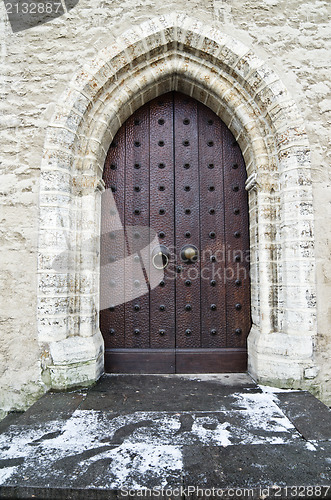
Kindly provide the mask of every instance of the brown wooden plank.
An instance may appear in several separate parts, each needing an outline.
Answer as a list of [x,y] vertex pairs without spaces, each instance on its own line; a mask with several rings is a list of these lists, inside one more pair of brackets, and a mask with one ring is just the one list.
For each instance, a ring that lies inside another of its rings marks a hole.
[[200,103],[198,107],[199,117],[199,142],[200,186],[200,215],[201,237],[201,315],[202,347],[226,347],[226,309],[225,305],[226,289],[224,280],[225,268],[224,252],[226,251],[224,229],[224,210],[225,204],[223,188],[222,123],[215,113]]
[[[167,93],[150,102],[150,227],[155,231],[159,238],[159,243],[166,246],[173,255],[174,233],[174,182],[173,119],[173,93]],[[161,284],[150,292],[150,348],[175,348],[175,284],[174,261],[173,257],[164,271],[164,277]]]
[[246,349],[215,349],[208,348],[204,349],[176,349],[176,373],[220,373],[243,372],[247,371],[247,353]]
[[104,193],[102,201],[107,200],[102,205],[101,223],[102,231],[101,237],[100,260],[101,265],[100,274],[100,292],[102,295],[102,302],[106,302],[110,306],[105,309],[100,311],[100,327],[106,347],[124,347],[125,323],[125,308],[124,301],[121,303],[119,290],[123,290],[124,282],[124,277],[120,272],[118,276],[110,275],[107,271],[107,265],[116,265],[116,261],[120,261],[122,266],[124,265],[123,260],[126,250],[124,231],[118,229],[121,224],[124,229],[125,177],[125,129],[123,126],[116,135],[110,147],[106,158],[103,176],[106,190],[111,190],[116,207],[110,205],[108,193]]
[[106,350],[105,355],[105,371],[113,373],[175,373],[175,349],[133,349],[118,349]]
[[175,242],[178,265],[182,267],[182,272],[177,274],[176,285],[176,347],[201,347],[200,310],[200,260],[194,263],[184,263],[181,258],[181,250],[184,245],[192,244],[200,249],[199,212],[199,181],[197,107],[197,100],[175,93],[174,106],[175,179],[175,227],[176,235]]
[[248,201],[248,197],[245,185],[247,175],[243,158],[239,147],[229,129],[223,123],[224,185],[224,199],[226,204],[225,223],[226,245],[228,249],[227,256],[226,308],[227,314],[227,347],[246,346],[247,337],[251,326],[250,301],[249,251]]
[[[126,173],[125,184],[126,188],[125,211],[125,217],[126,235],[131,254],[137,254],[136,248],[140,248],[143,237],[143,226],[149,226],[149,113],[148,105],[145,105],[134,113],[126,122]],[[125,347],[138,348],[136,347],[146,348],[150,346],[149,317],[149,302],[148,289],[141,262],[138,255],[134,255],[136,259],[132,258],[126,263],[125,272],[125,287],[126,293],[125,316]]]

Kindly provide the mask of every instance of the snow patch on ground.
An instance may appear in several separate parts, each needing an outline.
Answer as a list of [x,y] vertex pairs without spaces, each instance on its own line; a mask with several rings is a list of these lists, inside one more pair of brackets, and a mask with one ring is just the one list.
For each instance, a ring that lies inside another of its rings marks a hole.
[[10,426],[7,432],[0,434],[0,459],[25,457],[27,455],[27,451],[33,451],[35,443],[39,441],[44,436],[51,433],[59,431],[63,425],[63,421],[57,421],[55,420],[48,423],[40,425],[36,424],[31,426],[20,426],[16,425]]
[[0,469],[0,485],[4,483],[5,483],[6,480],[10,478],[13,473],[17,470],[17,469],[16,465],[15,467],[9,467],[2,469]]
[[215,445],[224,447],[241,444],[275,444],[290,443],[302,438],[276,404],[272,393],[235,393],[230,396],[228,410],[201,412],[135,412],[121,415],[108,411],[76,410],[67,421],[55,421],[27,426],[12,426],[4,433],[0,435],[0,459],[24,458],[24,464],[14,467],[8,461],[8,466],[1,469],[0,484],[11,484],[26,475],[38,484],[61,479],[63,486],[73,486],[76,481],[86,481],[86,486],[120,488],[124,485],[134,488],[140,488],[151,481],[155,484],[164,486],[174,478],[180,478],[184,467],[182,453],[183,446],[192,445],[204,446]]
[[246,414],[252,425],[256,425],[258,426],[264,423],[267,417],[283,417],[285,426],[292,425],[279,408],[274,401],[273,397],[265,393],[258,393],[242,394],[236,393],[232,396],[237,399],[234,405],[234,409],[237,408],[245,410]]
[[80,453],[91,448],[95,447],[99,440],[97,437],[112,429],[108,429],[102,417],[102,413],[94,410],[85,411],[81,410],[76,410],[70,419],[66,421],[61,434],[55,438],[48,440],[43,443],[43,448],[55,449],[62,453]]
[[212,418],[209,416],[206,417],[198,417],[192,426],[192,433],[197,436],[200,442],[205,445],[210,445],[210,444],[222,446],[226,447],[232,444],[230,439],[231,435],[231,425],[228,421],[221,424],[217,422],[215,429],[209,429],[204,426],[207,425],[215,425],[215,418]]
[[[93,463],[103,459],[110,459],[111,463],[106,488],[121,488],[124,484],[127,488],[134,489],[141,489],[154,477],[155,483],[164,488],[167,484],[167,477],[174,474],[178,476],[183,468],[183,464],[181,448],[176,446],[166,445],[157,446],[146,443],[123,443],[121,446],[113,450],[105,452],[80,464],[81,467],[85,468]],[[107,481],[107,473],[103,479]],[[93,487],[94,483],[89,486]]]
[[311,451],[316,451],[317,449],[314,445],[313,443],[309,442],[306,443],[306,448]]
[[[272,433],[292,431],[295,432],[295,427],[280,409],[275,402],[272,396],[268,393],[254,393],[252,394],[233,394],[237,401],[234,405],[245,411],[245,413],[247,420],[247,425],[244,429],[258,428],[265,431]],[[275,440],[271,439],[270,443],[275,443]]]

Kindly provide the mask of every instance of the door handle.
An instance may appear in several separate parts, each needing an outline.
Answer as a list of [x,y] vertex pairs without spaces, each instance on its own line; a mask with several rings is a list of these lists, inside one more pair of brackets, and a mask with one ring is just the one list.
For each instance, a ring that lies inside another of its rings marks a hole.
[[196,262],[198,259],[199,253],[197,247],[193,245],[184,245],[181,250],[181,258],[185,263]]
[[152,252],[152,262],[153,266],[157,269],[165,269],[169,263],[169,259],[170,253],[168,249],[165,245],[159,245],[159,246],[155,248]]

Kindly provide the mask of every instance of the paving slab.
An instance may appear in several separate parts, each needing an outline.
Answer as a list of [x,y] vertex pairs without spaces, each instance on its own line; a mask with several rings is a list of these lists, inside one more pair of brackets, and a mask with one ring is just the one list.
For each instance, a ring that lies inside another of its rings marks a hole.
[[0,434],[6,430],[11,425],[15,424],[21,416],[22,416],[23,412],[10,412],[5,418],[0,421]]
[[[0,437],[0,498],[50,498],[67,499],[140,498],[145,495],[160,498],[206,498],[211,496],[208,489],[217,488],[223,491],[221,495],[214,492],[213,497],[243,498],[245,489],[249,489],[249,498],[331,498],[331,441],[317,424],[318,431],[308,434],[303,409],[309,408],[307,419],[313,428],[315,419],[322,415],[323,426],[331,427],[331,411],[307,392],[281,392],[258,386],[247,375],[229,376],[207,376],[117,375],[103,377],[95,386],[85,391],[47,394],[25,413],[3,427]],[[294,490],[287,490],[300,486],[301,493]]]
[[279,406],[306,440],[331,440],[330,410],[321,402],[317,400],[313,395],[306,391],[299,391],[301,392],[282,393],[278,393],[277,397],[279,401]]
[[331,447],[330,443],[321,448],[317,445],[313,448],[305,443],[299,442],[274,445],[270,444],[260,445],[238,445],[221,448],[212,446],[206,447],[184,447],[183,451],[184,473],[184,486],[199,484],[204,484],[206,488],[211,488],[216,485],[221,489],[238,488],[238,478],[240,478],[240,488],[251,488],[255,489],[277,485],[282,488],[295,485],[306,486],[317,484],[330,485],[331,463],[326,469],[325,465],[330,457]]
[[87,394],[87,392],[79,391],[67,392],[63,393],[57,392],[50,392],[41,397],[40,399],[25,412],[24,412],[20,418],[20,425],[27,425],[37,423],[54,421],[54,419],[66,421],[70,417],[83,401]]
[[[178,410],[182,411],[207,410],[218,410],[231,403],[231,396],[237,392],[248,393],[263,392],[246,374],[228,374],[224,375],[197,376],[191,375],[178,376],[170,375],[116,375],[105,377],[89,391],[84,401],[80,406],[81,409],[88,410],[109,409],[115,411],[151,411],[158,410],[169,411]],[[228,395],[230,399],[223,399]]]

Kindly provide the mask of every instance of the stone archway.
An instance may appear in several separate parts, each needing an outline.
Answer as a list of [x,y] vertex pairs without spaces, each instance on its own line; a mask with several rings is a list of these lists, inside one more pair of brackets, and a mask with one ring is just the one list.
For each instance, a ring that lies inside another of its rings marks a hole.
[[[177,90],[192,96],[209,107],[222,119],[238,141],[244,156],[248,177],[246,187],[249,192],[251,242],[252,329],[248,340],[250,373],[261,381],[281,385],[304,386],[304,371],[313,367],[313,340],[316,333],[312,196],[310,169],[309,147],[302,120],[293,101],[277,75],[246,46],[234,39],[183,14],[175,13],[148,21],[124,33],[108,48],[101,51],[96,59],[86,64],[73,78],[59,105],[47,130],[40,185],[39,290],[39,337],[44,353],[43,365],[51,387],[63,388],[95,381],[103,370],[103,345],[97,321],[98,305],[98,245],[102,167],[109,144],[122,123],[141,105],[159,95],[172,90]],[[60,253],[67,263],[64,270],[54,270],[53,263]]]

